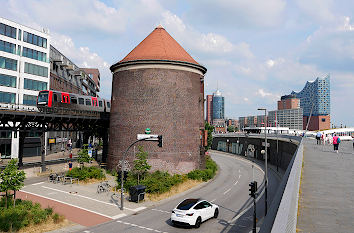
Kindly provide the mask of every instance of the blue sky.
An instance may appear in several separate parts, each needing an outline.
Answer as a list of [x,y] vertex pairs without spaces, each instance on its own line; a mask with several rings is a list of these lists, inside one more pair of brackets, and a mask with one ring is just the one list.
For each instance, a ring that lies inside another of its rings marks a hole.
[[206,0],[191,0],[187,1],[175,0],[131,0],[127,1],[113,0],[59,0],[1,0],[0,16],[38,29],[49,28],[53,45],[79,66],[88,67],[99,67],[101,74],[101,97],[110,98],[111,86],[111,74],[109,66],[122,59],[158,25],[162,24],[165,28],[196,60],[207,68],[205,94],[210,94],[215,91],[217,84],[225,97],[225,115],[229,118],[258,114],[256,108],[265,107],[271,110],[276,108],[276,101],[282,95],[301,90],[306,81],[331,74],[331,106],[332,124],[354,126],[354,1],[336,0],[295,0],[291,1],[279,0],[220,0],[216,1]]

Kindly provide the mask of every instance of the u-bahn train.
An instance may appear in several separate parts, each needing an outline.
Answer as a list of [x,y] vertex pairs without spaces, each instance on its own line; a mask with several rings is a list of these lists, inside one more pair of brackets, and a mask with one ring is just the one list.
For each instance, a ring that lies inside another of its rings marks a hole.
[[66,109],[70,112],[74,111],[78,113],[83,112],[110,112],[111,105],[110,101],[97,97],[81,95],[70,93],[57,91],[47,90],[41,90],[37,98],[37,107],[40,112],[57,109]]

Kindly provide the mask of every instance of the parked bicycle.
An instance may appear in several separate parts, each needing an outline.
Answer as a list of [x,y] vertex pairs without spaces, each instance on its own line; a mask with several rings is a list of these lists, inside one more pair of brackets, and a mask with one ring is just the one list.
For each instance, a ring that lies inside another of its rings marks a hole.
[[97,191],[98,195],[100,193],[106,192],[109,192],[111,188],[111,185],[108,184],[108,181],[105,181],[101,182],[99,185],[98,183]]

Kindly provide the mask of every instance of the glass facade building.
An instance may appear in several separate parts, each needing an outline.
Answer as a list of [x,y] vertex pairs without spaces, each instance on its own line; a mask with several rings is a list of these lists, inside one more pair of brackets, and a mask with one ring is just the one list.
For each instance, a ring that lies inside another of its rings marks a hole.
[[294,92],[290,93],[300,99],[300,106],[303,110],[303,116],[310,116],[312,111],[312,115],[315,116],[326,115],[330,115],[330,74],[322,78],[318,78],[314,81],[308,81],[302,91],[298,92]]
[[213,95],[213,120],[216,119],[224,119],[224,98],[219,90],[217,90]]

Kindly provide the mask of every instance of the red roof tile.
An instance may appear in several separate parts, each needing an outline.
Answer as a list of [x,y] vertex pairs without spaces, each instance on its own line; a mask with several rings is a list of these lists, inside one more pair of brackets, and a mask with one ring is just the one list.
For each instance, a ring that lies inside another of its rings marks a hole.
[[175,39],[171,37],[169,33],[161,26],[158,26],[139,44],[123,59],[119,63],[130,61],[141,60],[160,60],[179,61],[191,63],[199,65],[183,48]]

